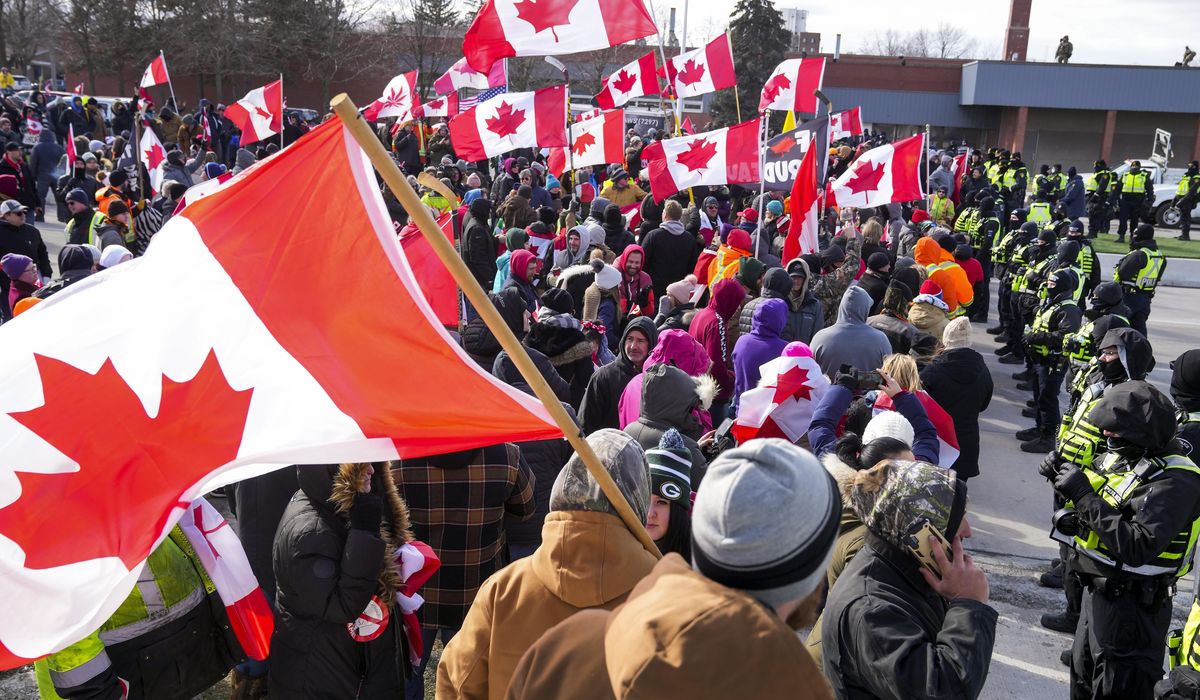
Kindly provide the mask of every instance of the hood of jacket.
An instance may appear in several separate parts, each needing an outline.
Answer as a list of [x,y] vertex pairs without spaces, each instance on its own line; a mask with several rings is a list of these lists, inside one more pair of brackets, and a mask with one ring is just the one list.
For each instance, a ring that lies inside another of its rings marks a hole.
[[679,368],[690,376],[695,377],[707,373],[713,361],[704,347],[683,329],[669,329],[662,332],[656,344],[645,362],[647,368],[657,364],[668,364]]
[[792,291],[792,283],[791,278],[785,269],[772,267],[764,275],[762,279],[761,297],[766,298],[787,299]]
[[528,277],[528,264],[535,259],[535,255],[530,251],[523,249],[512,251],[509,261],[511,278],[512,277],[528,284],[532,281]]
[[[630,256],[635,253],[640,254],[643,267],[644,269],[645,257],[644,249],[640,245],[634,244],[629,244],[616,259],[614,265],[621,274],[624,280],[630,279],[626,270],[626,264]],[[643,269],[639,269],[639,278],[645,274]]]
[[717,282],[713,289],[711,305],[717,315],[723,320],[727,322],[738,312],[747,295],[744,286],[738,281],[731,278],[726,278]]
[[851,286],[844,293],[839,306],[837,324],[859,325],[864,324],[872,306],[872,300],[869,294],[859,286]]
[[1106,430],[1116,433],[1125,440],[1154,452],[1159,452],[1173,443],[1176,429],[1176,419],[1174,406],[1169,399],[1146,381],[1131,380],[1106,389],[1100,401],[1093,407],[1088,416],[1088,421],[1101,430]]
[[39,136],[39,143],[55,143],[55,136],[54,132],[50,129],[43,129]]
[[663,220],[661,223],[660,228],[673,235],[683,235],[685,232],[685,226],[681,221],[671,220]]
[[647,552],[616,515],[589,511],[555,511],[547,514],[542,530],[542,544],[530,558],[534,575],[556,597],[577,608],[588,608],[602,605],[627,594],[655,563],[654,557]]
[[694,434],[698,427],[698,420],[692,413],[693,409],[701,403],[699,392],[695,380],[680,369],[666,364],[658,364],[644,371],[643,376],[640,416],[645,419],[665,423],[688,434]]
[[751,334],[756,336],[779,337],[788,320],[789,310],[787,302],[778,298],[769,298],[763,300],[754,307],[752,319],[752,327]]
[[1173,367],[1170,388],[1171,395],[1182,408],[1189,411],[1194,411],[1200,409],[1200,349],[1193,349],[1185,352],[1172,363]]
[[628,334],[633,330],[639,330],[647,336],[649,347],[653,349],[658,341],[658,330],[650,318],[643,316],[639,316],[631,320],[626,327],[621,336],[618,356],[628,362],[630,361],[625,352],[625,341]]
[[923,266],[934,265],[952,259],[952,255],[930,237],[926,237],[919,240],[914,249],[914,257],[917,263]]
[[1128,327],[1109,330],[1096,346],[1097,351],[1105,347],[1116,346],[1118,350],[1118,357],[1129,378],[1135,380],[1145,379],[1155,366],[1155,360],[1150,343],[1140,332]]
[[924,462],[892,459],[883,461],[871,468],[857,473],[849,495],[849,506],[870,531],[902,551],[907,551],[903,541],[917,522],[926,519],[950,540],[955,536],[965,511],[967,484],[958,479],[955,471]]
[[[807,297],[810,286],[811,270],[809,263],[804,259],[799,257],[787,262],[785,266],[785,270],[790,270],[795,265],[799,265],[803,271],[804,275],[804,282],[801,288],[798,292],[792,292],[790,288],[788,293],[791,299],[802,302]],[[789,273],[789,285],[791,284]]]
[[244,148],[239,148],[236,153],[235,160],[235,167],[242,169],[248,168],[256,162],[257,160],[252,152]]
[[539,321],[532,324],[530,330],[523,341],[524,345],[545,354],[554,366],[562,366],[586,357],[591,357],[592,347],[580,328]]

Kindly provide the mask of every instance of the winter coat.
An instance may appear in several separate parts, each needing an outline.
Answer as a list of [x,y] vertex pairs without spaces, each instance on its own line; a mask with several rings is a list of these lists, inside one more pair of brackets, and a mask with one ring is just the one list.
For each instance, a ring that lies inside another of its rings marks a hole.
[[521,196],[514,191],[497,207],[497,216],[504,221],[506,228],[515,228],[524,229],[534,222],[538,220],[537,215],[527,199]]
[[642,238],[641,244],[645,253],[643,270],[651,277],[655,296],[660,297],[666,294],[667,285],[685,278],[694,268],[700,252],[704,247],[695,235],[688,233],[681,222],[668,220],[662,222],[661,227],[652,230]]
[[481,586],[459,632],[444,649],[437,671],[437,697],[441,700],[468,698],[475,700],[504,698],[512,674],[524,652],[547,630],[581,610],[592,608],[612,609],[624,601],[637,582],[650,573],[656,562],[615,514],[586,511],[554,511],[547,515],[542,531],[542,544],[531,556],[520,559],[494,574]]
[[734,390],[734,405],[736,406],[741,394],[757,386],[760,376],[760,369],[762,365],[781,356],[783,349],[790,342],[781,337],[788,315],[788,304],[781,299],[769,299],[755,307],[752,330],[749,334],[741,335],[736,342],[732,355],[735,379]]
[[[23,255],[32,259],[35,263],[41,276],[48,278],[53,276],[53,271],[48,254],[47,248],[38,229],[29,224],[23,224],[19,227],[13,226],[0,218],[0,257],[9,253]],[[0,269],[0,298],[7,300],[10,286],[10,278]]]
[[272,562],[274,540],[278,527],[293,496],[299,488],[296,467],[287,467],[234,483],[228,488],[230,492],[229,505],[235,516],[234,527],[244,549],[252,571],[270,605],[275,608],[277,585]]
[[989,405],[993,390],[993,381],[980,353],[970,348],[957,348],[937,354],[920,373],[922,385],[929,394],[950,416],[954,425],[960,453],[953,466],[961,478],[979,476],[980,433],[978,417]]
[[579,412],[580,421],[584,434],[589,434],[603,428],[619,429],[618,408],[620,398],[626,386],[642,369],[629,360],[624,349],[626,336],[633,330],[638,330],[647,336],[651,349],[655,346],[659,334],[651,320],[646,317],[638,317],[631,320],[627,325],[621,337],[616,360],[595,371],[588,384]]
[[934,337],[940,344],[945,328],[949,322],[948,314],[936,305],[923,301],[919,296],[911,305],[908,313],[908,317],[911,324],[920,331]]
[[548,631],[526,654],[514,671],[507,697],[511,700],[557,699],[588,700],[683,698],[690,700],[726,700],[730,698],[832,700],[828,684],[794,631],[767,607],[744,592],[721,585],[694,571],[678,554],[669,554],[637,585],[625,603],[610,613],[598,610],[584,611]]
[[393,141],[393,150],[405,173],[415,175],[420,172],[419,149],[419,137],[415,132],[404,128]]
[[1086,198],[1085,185],[1082,176],[1077,174],[1069,178],[1064,193],[1059,201],[1064,206],[1066,218],[1075,219],[1083,217],[1086,212]]
[[[274,541],[273,566],[278,585],[276,626],[271,641],[270,691],[271,697],[312,698],[342,698],[396,696],[403,688],[407,654],[394,596],[401,583],[394,565],[398,547],[410,539],[407,510],[387,469],[377,469],[372,481],[383,489],[385,519],[378,532],[351,528],[347,522],[362,466],[307,465],[296,468],[300,488],[284,512]],[[379,637],[367,642],[357,642],[346,628],[363,614],[374,597],[389,609],[393,621]]]
[[810,345],[815,359],[828,377],[833,378],[841,365],[848,364],[860,370],[875,370],[882,366],[883,358],[891,352],[891,344],[885,334],[867,325],[866,320],[872,299],[865,291],[857,287],[850,287],[843,296],[838,312],[838,320],[834,325],[823,329],[815,335]]
[[867,321],[868,325],[881,331],[887,336],[892,347],[892,354],[908,354],[912,352],[919,356],[932,356],[937,349],[939,344],[937,338],[919,329],[906,320],[886,312],[868,317]]
[[[499,343],[492,331],[480,317],[468,322],[462,333],[462,346],[475,361],[487,372],[491,372],[497,356],[501,350]],[[507,289],[489,296],[510,329],[519,338],[524,334],[523,321],[525,306],[519,291],[515,289]],[[569,394],[564,392],[559,400],[566,400]]]
[[618,256],[622,254],[627,246],[635,244],[634,236],[628,229],[620,208],[615,204],[609,204],[604,211],[602,224],[605,234],[605,246]]
[[37,194],[36,182],[28,164],[23,161],[17,162],[12,161],[6,155],[0,158],[0,194],[18,201],[23,205],[31,210],[42,207],[42,203]]
[[[618,413],[621,430],[635,421],[641,416],[642,388],[645,377],[645,371],[658,364],[668,364],[683,370],[688,376],[698,377],[707,373],[711,365],[712,361],[704,347],[684,331],[679,329],[661,331],[657,342],[644,363],[643,372],[632,378],[626,386],[620,397]],[[711,426],[711,420],[705,411],[698,417],[706,432]],[[712,396],[702,397],[704,403],[711,403]]]
[[987,604],[963,598],[948,601],[932,590],[918,572],[919,564],[914,557],[868,531],[865,547],[854,557],[829,594],[823,614],[822,640],[824,672],[839,700],[861,700],[890,697],[910,699],[978,698],[986,681],[996,632],[997,612]]
[[868,272],[860,278],[858,285],[871,296],[872,302],[869,315],[873,315],[877,313],[882,305],[883,299],[889,284],[889,280],[887,276],[881,277]]
[[[750,334],[753,328],[753,319],[758,307],[767,299],[777,299],[788,300],[792,290],[792,281],[786,270],[779,268],[771,268],[763,275],[761,291],[758,297],[748,299],[739,311],[738,328],[739,335],[744,336]],[[787,340],[795,340],[785,335],[788,329],[786,323],[781,335]]]
[[565,315],[574,324],[562,323],[562,317],[558,315],[547,320],[533,323],[523,342],[525,346],[539,351],[546,356],[563,380],[567,382],[570,388],[570,404],[576,408],[581,404],[594,370],[591,357],[593,349],[591,343],[586,338],[573,317]]
[[54,133],[48,129],[43,129],[39,137],[38,143],[32,148],[29,161],[30,168],[37,183],[52,183],[60,161],[65,153],[65,149],[57,143]]
[[697,312],[689,328],[689,332],[707,351],[712,361],[710,373],[716,381],[719,389],[715,401],[728,401],[732,398],[734,387],[733,371],[730,364],[732,352],[737,339],[735,318],[746,296],[745,288],[735,279],[727,278],[719,281],[714,288],[712,299],[707,307]]
[[619,190],[611,180],[600,192],[600,196],[616,206],[620,209],[639,203],[646,197],[647,193],[642,190],[634,182],[629,182],[627,187]]
[[657,448],[660,440],[667,430],[674,428],[679,432],[691,454],[692,464],[691,478],[693,491],[698,486],[706,469],[707,462],[696,441],[702,435],[703,427],[695,414],[695,409],[707,410],[713,391],[710,378],[706,375],[694,378],[679,369],[667,364],[658,364],[648,369],[644,375],[640,417],[623,429],[645,449]]
[[496,272],[496,243],[488,223],[490,201],[483,199],[477,199],[471,204],[462,224],[461,247],[461,255],[472,275],[486,292],[492,288]]
[[[914,252],[915,261],[929,270],[929,278],[941,287],[944,300],[952,313],[961,305],[969,305],[973,299],[973,289],[964,271],[953,259],[952,255],[931,238],[924,238],[917,242]],[[945,263],[952,263],[940,269],[930,269],[930,267]]]

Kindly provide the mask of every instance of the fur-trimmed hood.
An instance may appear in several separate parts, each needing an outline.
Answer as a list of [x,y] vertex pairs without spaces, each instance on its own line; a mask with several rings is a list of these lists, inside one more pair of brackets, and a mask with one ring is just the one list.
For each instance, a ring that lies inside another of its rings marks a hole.
[[829,452],[821,457],[821,463],[829,474],[833,477],[842,497],[843,503],[848,503],[851,491],[857,475],[857,470],[848,465],[833,452]]

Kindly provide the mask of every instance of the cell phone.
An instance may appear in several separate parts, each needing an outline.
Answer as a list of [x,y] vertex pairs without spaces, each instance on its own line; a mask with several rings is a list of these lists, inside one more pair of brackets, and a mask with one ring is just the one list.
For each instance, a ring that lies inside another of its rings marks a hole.
[[940,577],[942,573],[932,554],[932,548],[928,538],[935,537],[941,545],[947,561],[952,558],[952,547],[941,531],[932,525],[928,519],[919,520],[905,537],[904,541],[906,546],[923,566],[931,572]]
[[853,369],[851,373],[855,378],[857,382],[857,389],[865,391],[878,388],[883,382],[882,375],[877,371],[869,371]]

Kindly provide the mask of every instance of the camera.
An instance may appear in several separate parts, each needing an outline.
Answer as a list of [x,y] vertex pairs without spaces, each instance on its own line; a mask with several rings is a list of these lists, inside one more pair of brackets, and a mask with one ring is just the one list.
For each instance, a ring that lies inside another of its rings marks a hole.
[[1052,517],[1052,528],[1053,526],[1052,538],[1062,541],[1057,535],[1062,535],[1068,538],[1073,538],[1079,536],[1083,536],[1083,529],[1079,520],[1079,516],[1075,509],[1071,508],[1061,508],[1054,513]]

